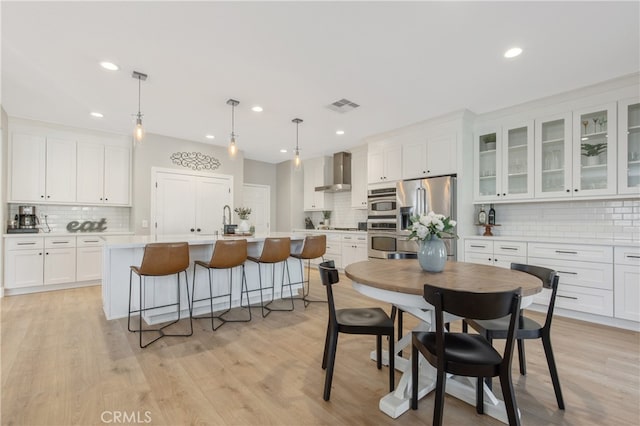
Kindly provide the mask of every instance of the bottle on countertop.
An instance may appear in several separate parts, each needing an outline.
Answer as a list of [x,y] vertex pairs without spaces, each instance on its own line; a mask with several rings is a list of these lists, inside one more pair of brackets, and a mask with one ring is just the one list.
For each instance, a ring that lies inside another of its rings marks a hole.
[[484,209],[484,205],[481,205],[480,212],[479,210],[478,217],[478,224],[485,225],[487,222],[487,214],[485,210]]
[[490,209],[488,215],[488,224],[493,225],[497,224],[496,223],[496,215],[495,210],[493,204],[490,204]]

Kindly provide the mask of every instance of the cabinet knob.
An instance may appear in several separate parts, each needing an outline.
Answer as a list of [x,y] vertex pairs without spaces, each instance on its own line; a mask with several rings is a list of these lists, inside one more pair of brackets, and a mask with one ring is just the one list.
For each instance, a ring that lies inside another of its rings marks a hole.
[[105,198],[105,201],[108,201],[108,198]]
[[49,255],[49,252],[44,253],[47,255]]
[[50,198],[50,196],[48,194],[46,198]]
[[500,194],[499,193],[496,194],[499,198]]
[[190,231],[193,232],[194,232],[194,228],[191,228]]
[[199,228],[197,228],[197,232],[201,232],[201,229]]
[[41,195],[40,198],[44,198],[44,195]]
[[506,196],[506,193],[501,194],[504,196]]
[[578,192],[578,189],[574,189],[574,192]]
[[100,197],[100,201],[104,200],[102,199],[104,198]]
[[42,256],[42,253],[40,251],[39,255]]
[[566,189],[566,192],[569,193],[570,191],[570,189]]

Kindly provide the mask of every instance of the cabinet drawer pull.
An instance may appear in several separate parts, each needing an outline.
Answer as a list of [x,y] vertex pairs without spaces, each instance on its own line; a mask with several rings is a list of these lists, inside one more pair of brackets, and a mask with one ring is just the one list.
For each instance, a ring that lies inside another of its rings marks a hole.
[[68,241],[53,241],[52,244],[67,244],[70,242]]
[[640,259],[640,256],[636,255],[626,255],[627,258],[634,259]]
[[511,250],[516,251],[520,249],[517,247],[511,247],[505,246],[501,246],[500,249],[509,250]]
[[555,271],[558,273],[565,274],[577,275],[579,274],[575,272],[563,271],[557,270],[559,271]]
[[577,252],[573,251],[567,251],[559,250],[555,250],[556,253],[561,254],[578,254]]
[[470,247],[475,248],[485,248],[488,246],[480,245],[472,245],[474,244],[470,245]]
[[82,242],[89,243],[97,243],[100,241],[96,240],[85,240]]
[[579,300],[577,299],[579,298],[575,297],[560,295],[558,293],[557,297],[568,299],[575,300]]
[[34,245],[37,243],[33,242],[18,242],[17,245]]

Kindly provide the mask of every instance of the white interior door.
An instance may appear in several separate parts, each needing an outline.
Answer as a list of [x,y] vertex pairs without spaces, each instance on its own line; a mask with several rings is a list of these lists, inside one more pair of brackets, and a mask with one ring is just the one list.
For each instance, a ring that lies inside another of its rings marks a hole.
[[212,235],[216,230],[222,231],[223,225],[223,209],[224,205],[232,205],[230,186],[228,180],[209,177],[197,178],[196,187],[196,233]]
[[192,176],[172,173],[157,173],[156,178],[156,214],[155,233],[160,235],[164,234],[169,235],[190,234],[195,227],[195,210],[196,190]]
[[245,184],[243,187],[243,199],[242,206],[250,208],[252,212],[249,218],[249,222],[255,227],[256,234],[268,234],[270,231],[270,186],[266,185]]

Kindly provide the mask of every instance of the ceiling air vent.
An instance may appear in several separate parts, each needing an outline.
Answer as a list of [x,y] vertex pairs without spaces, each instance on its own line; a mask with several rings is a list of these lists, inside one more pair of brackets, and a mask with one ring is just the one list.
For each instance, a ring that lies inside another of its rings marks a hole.
[[361,106],[351,101],[343,98],[343,99],[336,101],[326,107],[338,113],[345,113],[351,111]]

